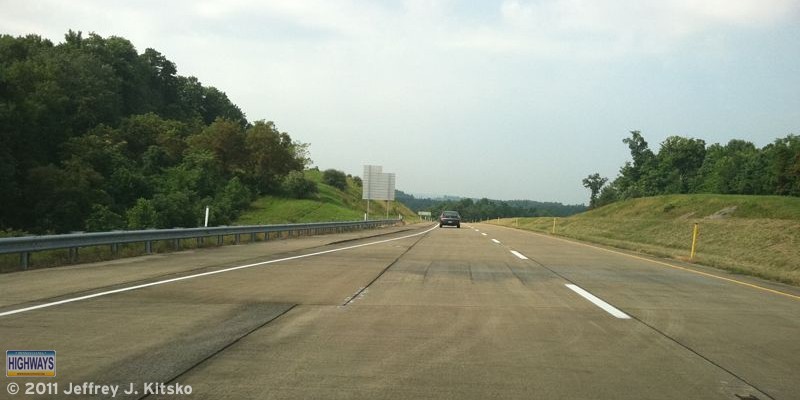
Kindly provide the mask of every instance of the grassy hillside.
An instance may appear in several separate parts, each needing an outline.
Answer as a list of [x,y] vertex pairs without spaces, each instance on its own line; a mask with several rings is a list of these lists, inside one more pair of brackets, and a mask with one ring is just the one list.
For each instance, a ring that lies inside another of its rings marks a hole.
[[[556,235],[564,236],[685,261],[689,261],[693,224],[699,223],[700,233],[694,262],[740,273],[747,274],[800,286],[800,198],[770,196],[712,195],[671,195],[622,201],[567,218],[558,218],[556,225]],[[551,233],[554,218],[520,218],[518,222],[513,219],[501,220],[498,224]]]
[[[313,199],[300,199],[272,196],[265,196],[260,198],[252,203],[249,210],[243,213],[236,221],[236,225],[290,223],[344,221],[361,220],[366,210],[366,201],[361,199],[361,187],[356,185],[352,179],[348,178],[348,189],[344,191],[322,183],[322,172],[314,170],[307,170],[306,177],[316,182],[320,191]],[[398,213],[402,215],[406,221],[412,221],[417,219],[414,213],[399,202],[391,202],[389,209],[389,218],[397,218]],[[370,219],[381,219],[386,217],[386,207],[383,201],[372,201],[370,205]]]

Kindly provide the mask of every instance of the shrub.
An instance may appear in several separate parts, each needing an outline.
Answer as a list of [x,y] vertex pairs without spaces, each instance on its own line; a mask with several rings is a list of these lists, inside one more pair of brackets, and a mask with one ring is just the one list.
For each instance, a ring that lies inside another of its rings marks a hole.
[[329,169],[324,171],[322,179],[324,183],[341,190],[346,190],[347,186],[347,181],[346,174],[341,171],[333,169]]
[[113,212],[108,206],[97,204],[92,205],[92,212],[86,221],[86,230],[90,232],[98,232],[116,230],[125,228],[126,224],[122,216]]
[[143,198],[139,198],[134,206],[127,211],[128,228],[133,229],[142,229],[155,228],[157,223],[157,214],[152,201]]
[[311,197],[317,193],[318,193],[318,188],[315,182],[306,178],[302,171],[292,171],[284,178],[283,187],[284,191],[291,196],[297,198],[306,198]]

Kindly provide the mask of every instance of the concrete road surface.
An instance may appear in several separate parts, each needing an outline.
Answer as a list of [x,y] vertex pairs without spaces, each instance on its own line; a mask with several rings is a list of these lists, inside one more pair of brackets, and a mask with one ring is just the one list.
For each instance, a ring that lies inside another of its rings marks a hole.
[[56,378],[3,377],[0,399],[146,398],[151,399],[657,399],[800,399],[800,292],[795,288],[703,268],[659,260],[496,226],[463,224],[461,229],[420,226],[206,249],[87,265],[0,275],[0,340],[3,350],[56,350]]

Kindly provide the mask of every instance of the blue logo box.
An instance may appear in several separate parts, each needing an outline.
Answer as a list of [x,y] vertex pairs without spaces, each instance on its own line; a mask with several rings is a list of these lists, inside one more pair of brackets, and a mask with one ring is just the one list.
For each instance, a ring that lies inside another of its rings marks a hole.
[[6,377],[55,377],[56,373],[56,350],[6,350]]

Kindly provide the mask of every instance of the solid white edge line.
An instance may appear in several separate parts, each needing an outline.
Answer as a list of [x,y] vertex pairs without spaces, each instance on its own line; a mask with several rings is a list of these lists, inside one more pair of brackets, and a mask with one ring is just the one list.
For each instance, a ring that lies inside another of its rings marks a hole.
[[0,317],[6,316],[49,307],[118,293],[185,280],[205,276],[270,264],[315,256],[352,249],[395,241],[417,236],[423,235],[439,227],[436,225],[425,231],[400,237],[334,249],[262,262],[227,268],[219,270],[196,274],[138,285],[72,298],[4,312],[0,313]]
[[490,239],[495,243],[500,244],[501,242],[496,239]]
[[528,258],[522,254],[516,251],[512,250],[510,250],[510,252],[520,259],[525,260],[529,259]]
[[564,285],[578,294],[594,304],[618,319],[630,319],[630,316],[600,299],[595,296],[587,291],[576,285],[572,284],[566,284]]

